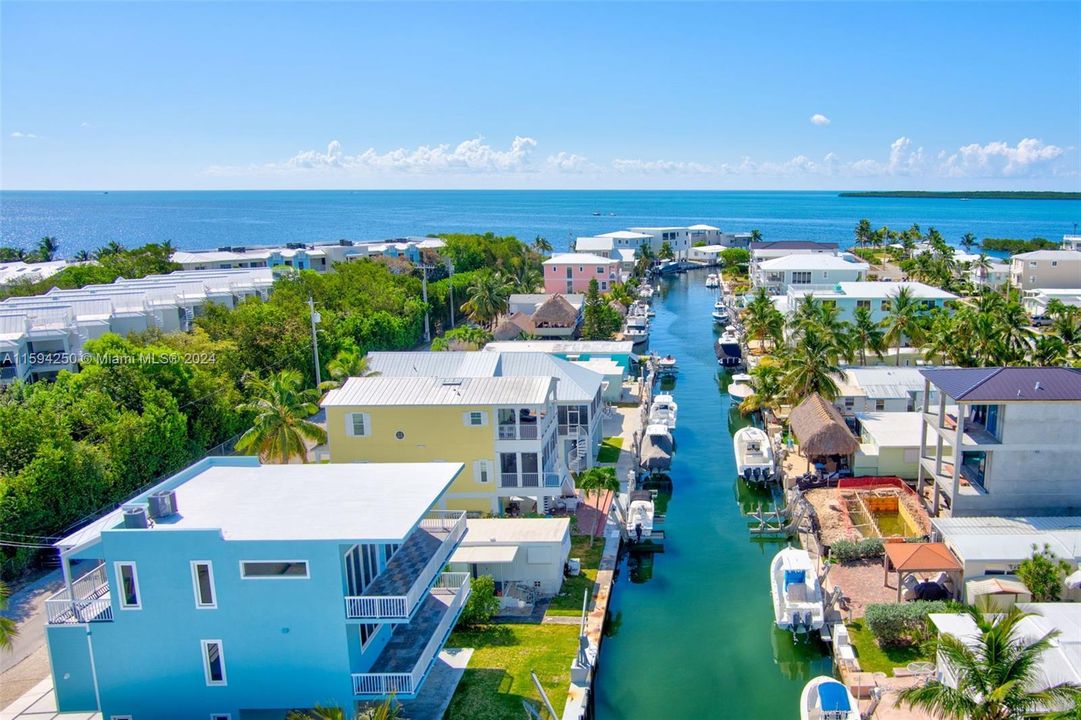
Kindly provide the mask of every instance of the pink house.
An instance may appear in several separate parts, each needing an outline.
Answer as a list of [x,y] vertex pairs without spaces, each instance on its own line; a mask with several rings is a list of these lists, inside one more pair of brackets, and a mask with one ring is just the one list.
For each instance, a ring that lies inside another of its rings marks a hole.
[[567,253],[555,255],[543,263],[544,287],[546,293],[586,293],[590,280],[596,279],[601,292],[605,292],[611,288],[612,284],[619,280],[619,261],[598,255],[585,253]]

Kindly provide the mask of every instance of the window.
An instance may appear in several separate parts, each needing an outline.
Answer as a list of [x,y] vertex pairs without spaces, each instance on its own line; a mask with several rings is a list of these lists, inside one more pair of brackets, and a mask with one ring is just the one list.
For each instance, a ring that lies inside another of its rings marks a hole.
[[116,562],[115,571],[120,587],[119,603],[121,609],[141,609],[141,600],[135,563],[129,562]]
[[605,291],[608,289],[607,286],[608,285],[607,281],[602,281],[600,284],[600,290]]
[[363,624],[359,626],[359,631],[362,651],[366,648],[380,627],[376,624]]
[[1030,261],[1029,263],[1029,267],[1034,269],[1038,267],[1038,262],[1036,261]]
[[1058,263],[1058,261],[1051,261],[1051,267],[1057,267]]
[[604,267],[599,265],[598,267],[597,265],[597,273],[599,274],[603,274],[604,272]]
[[309,578],[308,565],[306,561],[241,561],[241,576],[246,579],[305,579]]
[[489,461],[483,460],[474,462],[474,472],[475,480],[480,483],[488,483],[490,480],[491,471]]
[[797,271],[792,273],[792,284],[809,284],[811,281],[811,271]]
[[854,397],[844,397],[844,409],[850,411],[854,409],[855,401]]
[[880,411],[885,411],[886,407],[884,406],[886,405],[885,400],[881,399],[875,399],[875,411],[882,412]]
[[354,437],[367,437],[370,433],[370,416],[365,413],[350,413],[346,415],[347,427],[347,434]]
[[223,686],[227,684],[222,644],[221,640],[201,640],[205,679],[208,686]]
[[479,411],[471,411],[464,414],[465,425],[476,427],[484,426],[486,423],[486,413]]
[[870,300],[856,300],[856,309],[862,308],[870,310],[871,306]]
[[890,300],[882,300],[880,303],[880,310],[884,312],[888,312],[890,308]]
[[191,565],[196,607],[202,609],[216,608],[216,599],[212,565],[210,561],[192,561]]

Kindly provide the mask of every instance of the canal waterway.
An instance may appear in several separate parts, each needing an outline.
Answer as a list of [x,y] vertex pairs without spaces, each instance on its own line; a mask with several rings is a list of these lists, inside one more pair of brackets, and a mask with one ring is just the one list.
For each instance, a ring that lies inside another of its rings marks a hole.
[[813,676],[832,673],[832,661],[819,641],[797,641],[774,627],[769,582],[769,561],[785,542],[751,540],[745,513],[770,500],[768,494],[755,493],[736,478],[731,434],[745,422],[733,408],[726,390],[729,376],[718,367],[712,346],[717,336],[710,315],[718,291],[704,287],[705,271],[699,270],[661,281],[661,294],[653,301],[656,314],[651,328],[650,349],[677,355],[680,373],[672,391],[679,406],[671,480],[671,497],[666,497],[666,551],[642,562],[624,556],[612,598],[607,634],[601,645],[594,709],[599,720],[731,718],[766,720],[798,717],[798,699],[804,683]]

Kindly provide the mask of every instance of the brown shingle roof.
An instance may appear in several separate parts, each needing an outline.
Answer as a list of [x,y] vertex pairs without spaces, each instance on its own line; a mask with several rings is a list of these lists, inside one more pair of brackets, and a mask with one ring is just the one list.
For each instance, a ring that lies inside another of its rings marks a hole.
[[820,395],[815,393],[805,399],[791,411],[788,420],[790,428],[796,437],[803,455],[809,457],[828,455],[847,455],[855,452],[859,446],[858,440],[851,433],[837,409]]
[[532,315],[531,319],[535,327],[568,328],[576,327],[578,322],[578,312],[563,295],[556,293],[549,297]]

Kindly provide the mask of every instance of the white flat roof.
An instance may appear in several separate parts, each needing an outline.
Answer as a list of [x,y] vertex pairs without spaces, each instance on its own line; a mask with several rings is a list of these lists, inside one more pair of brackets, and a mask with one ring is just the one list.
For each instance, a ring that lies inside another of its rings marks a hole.
[[504,543],[542,542],[561,542],[568,532],[570,522],[569,518],[494,518],[492,519],[467,519],[467,533],[463,538],[461,545],[467,547],[482,545]]
[[489,343],[483,348],[487,351],[510,352],[538,352],[576,354],[585,353],[630,354],[633,349],[633,343],[629,341],[498,341]]
[[900,447],[905,448],[918,447],[920,443],[920,434],[922,430],[922,414],[914,412],[870,412],[866,413],[857,413],[855,417],[859,420],[861,429],[866,431],[874,441],[875,445],[880,448],[889,448]]
[[614,238],[608,237],[577,237],[574,246],[578,251],[610,251],[614,245]]
[[542,264],[547,265],[580,264],[603,264],[607,265],[616,261],[609,257],[596,255],[589,253],[562,253],[554,255]]
[[957,296],[942,289],[914,281],[900,282],[852,281],[842,281],[838,283],[844,295],[857,298],[884,299],[895,296],[901,287],[907,287],[914,298],[921,299],[956,299]]
[[423,514],[432,507],[462,469],[462,463],[368,463],[261,465],[255,458],[240,457],[206,459],[168,479],[124,505],[145,504],[150,493],[171,487],[177,494],[178,515],[156,520],[152,530],[133,530],[122,528],[122,511],[115,511],[57,543],[58,547],[69,548],[95,543],[103,532],[173,532],[187,530],[219,530],[225,540],[322,540],[399,542],[405,538]]
[[544,377],[514,376],[450,378],[409,376],[391,377],[350,377],[343,386],[328,393],[321,403],[322,407],[351,406],[440,406],[451,405],[472,406],[497,405],[544,405],[553,381],[551,376]]
[[519,548],[515,545],[500,545],[488,546],[484,545],[472,546],[459,545],[450,558],[450,563],[461,563],[508,564],[514,561],[518,553]]
[[869,270],[869,264],[862,262],[852,262],[838,256],[824,253],[804,253],[800,254],[790,254],[764,261],[759,263],[758,267],[763,270],[844,270],[865,271]]
[[594,237],[625,239],[644,239],[651,238],[653,235],[627,230],[621,230],[600,234]]
[[970,560],[1019,562],[1031,556],[1033,543],[1041,548],[1046,542],[1059,557],[1081,562],[1081,516],[1058,516],[1038,517],[978,517],[932,518],[932,524],[947,544],[954,548],[957,554],[966,561]]
[[696,224],[694,225],[688,226],[687,230],[719,231],[719,228],[705,224]]

